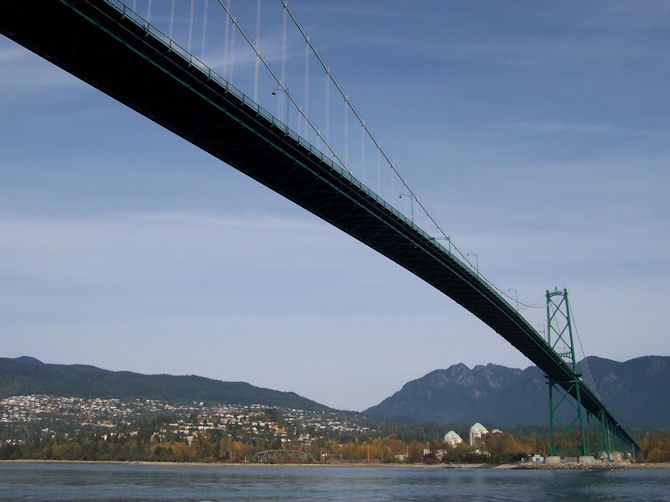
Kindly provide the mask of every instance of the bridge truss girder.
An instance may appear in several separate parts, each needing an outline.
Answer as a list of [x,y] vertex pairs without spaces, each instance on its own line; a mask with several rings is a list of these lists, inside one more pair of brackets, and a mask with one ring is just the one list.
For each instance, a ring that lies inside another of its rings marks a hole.
[[268,450],[256,453],[253,459],[255,462],[272,464],[283,463],[310,463],[316,461],[311,453],[300,450],[279,450]]

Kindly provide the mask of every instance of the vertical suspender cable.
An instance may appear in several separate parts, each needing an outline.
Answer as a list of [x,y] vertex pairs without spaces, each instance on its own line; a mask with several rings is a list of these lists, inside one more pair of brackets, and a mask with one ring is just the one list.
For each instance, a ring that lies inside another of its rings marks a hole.
[[190,7],[190,14],[189,23],[188,38],[187,49],[189,53],[191,52],[192,34],[193,24],[194,10],[194,6],[195,0],[191,0]]
[[[282,79],[278,77],[255,47],[253,43],[245,33],[232,15],[230,9],[230,0],[227,7],[224,4],[224,0],[217,1],[225,10],[232,23],[233,27],[237,27],[242,35],[249,45],[256,50],[256,54],[275,80],[286,97],[286,104],[290,102],[297,107],[299,112],[312,128],[324,145],[347,172],[351,172],[330,145],[329,133],[330,127],[330,109],[329,96],[331,79],[337,91],[343,96],[350,109],[377,149],[378,161],[383,157],[391,169],[391,202],[393,206],[395,199],[395,175],[401,184],[401,190],[406,189],[412,201],[416,201],[426,216],[442,236],[447,239],[449,243],[465,262],[474,267],[463,252],[458,248],[416,195],[412,189],[404,179],[360,116],[356,109],[351,105],[338,82],[334,78],[323,60],[310,41],[307,35],[289,8],[286,0],[282,0],[284,20],[289,15],[293,21],[320,64],[324,69],[326,73],[326,139],[322,136],[320,132],[303,112],[288,91],[285,81],[285,45],[286,29],[284,21],[282,59]],[[479,272],[479,277],[491,286],[502,296],[513,300],[524,306],[543,308],[544,306],[531,305],[511,297],[503,290],[498,287],[485,276]],[[233,29],[231,39],[231,54],[234,46],[235,29]],[[231,64],[230,80],[232,80],[233,69]]]
[[151,14],[152,0],[148,0],[147,13],[147,24],[151,23],[150,22]]
[[132,9],[135,13],[136,11],[137,1],[135,0],[133,0],[132,5]]
[[348,106],[347,99],[345,96],[344,107],[344,157],[347,168],[349,165],[348,133]]
[[175,4],[175,0],[172,0],[171,4],[170,19],[169,34],[169,38],[172,39],[173,37],[174,17]]
[[231,28],[230,44],[229,61],[230,66],[229,71],[229,79],[231,83],[233,80],[233,76],[235,65],[235,53],[234,55],[235,47],[235,36],[236,30]]
[[285,86],[280,77],[276,74],[260,52],[258,51],[253,42],[247,35],[231,12],[229,6],[224,5],[224,0],[218,0],[219,5],[224,9],[234,28],[237,28],[244,39],[257,55],[261,62],[265,67],[281,90],[286,93],[288,99],[308,123],[311,128],[323,144],[330,152],[338,165],[353,176],[353,175],[344,165],[344,163],[336,151],[330,145],[323,136],[320,131],[304,112]]
[[204,5],[203,21],[202,34],[201,53],[201,57],[203,60],[205,55],[206,41],[206,28],[207,24],[208,6],[208,0],[205,0]]
[[325,84],[326,84],[325,93],[325,98],[326,132],[326,142],[330,143],[330,102],[330,79],[329,70],[327,70]]
[[[286,99],[286,104],[288,107],[288,101],[286,81],[286,46],[287,24],[287,13],[285,7],[282,11],[282,54],[281,77],[282,83],[284,87],[284,97],[283,95],[282,104]],[[287,110],[286,115],[283,119],[288,124],[288,112]]]
[[[229,33],[231,28],[231,24],[228,15],[225,19],[224,45],[223,66],[223,74],[224,78],[228,78],[227,72],[228,68],[228,53],[229,37]],[[228,2],[228,9],[230,9],[230,0]]]
[[[258,102],[258,87],[259,65],[259,59],[257,53],[254,58],[254,91],[253,98],[255,102]],[[261,8],[261,0],[257,0],[256,27],[256,32],[255,43],[257,48],[259,48],[260,30]]]
[[361,127],[361,155],[362,175],[362,179],[363,183],[366,183],[366,155],[365,148],[365,132],[364,127]]
[[[305,44],[305,91],[304,98],[305,114],[308,115],[309,111],[309,87],[310,65],[309,48],[307,44]],[[309,140],[309,130],[307,117],[305,117],[305,138]]]
[[380,148],[376,148],[376,159],[377,181],[377,194],[378,192],[381,196],[381,188],[382,190],[381,181],[381,153],[379,149]]

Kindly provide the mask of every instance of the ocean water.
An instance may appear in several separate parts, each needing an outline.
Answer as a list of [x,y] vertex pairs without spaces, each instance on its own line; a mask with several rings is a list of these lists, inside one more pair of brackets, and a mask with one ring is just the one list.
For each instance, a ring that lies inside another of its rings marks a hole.
[[533,471],[525,470],[380,467],[266,466],[81,464],[63,464],[1,463],[0,468],[0,501],[255,501],[259,500],[318,501],[350,500],[363,501],[605,501],[670,501],[670,470],[654,469],[631,469],[614,471]]

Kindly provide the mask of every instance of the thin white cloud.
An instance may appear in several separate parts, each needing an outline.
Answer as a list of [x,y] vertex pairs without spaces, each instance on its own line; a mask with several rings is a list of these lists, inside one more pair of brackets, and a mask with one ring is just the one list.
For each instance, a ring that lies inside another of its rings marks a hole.
[[602,134],[619,136],[635,132],[636,135],[642,135],[646,132],[638,129],[632,130],[628,132],[619,127],[604,123],[596,123],[545,121],[516,121],[508,123],[496,125],[495,129],[512,129],[520,133],[543,134],[563,133],[580,134]]
[[[214,68],[219,68],[228,65],[234,65],[236,71],[243,71],[254,67],[256,57],[254,51],[242,37],[238,33],[234,49],[225,56],[223,44],[217,44],[217,49],[210,49],[204,59],[207,64]],[[265,60],[272,65],[281,63],[283,57],[287,61],[297,60],[304,56],[303,49],[298,43],[291,41],[288,42],[285,52],[283,52],[281,42],[278,37],[273,35],[262,37],[258,45],[259,51]],[[276,73],[280,73],[279,68],[272,68]],[[262,71],[266,71],[263,67]]]
[[[345,256],[374,263],[378,258],[340,232],[308,217],[297,219],[254,214],[235,216],[203,212],[178,213],[127,213],[69,217],[39,217],[7,214],[0,216],[0,253],[5,258],[0,267],[0,274],[20,278],[20,282],[29,287],[30,283],[42,286],[70,289],[74,294],[87,288],[107,288],[119,295],[130,283],[143,290],[152,289],[161,295],[179,295],[194,289],[219,287],[228,282],[236,283],[248,281],[255,284],[264,281],[281,289],[284,282],[300,281],[305,284],[316,283],[322,275],[330,276],[330,282],[346,289],[346,282],[356,277],[357,271],[341,260]],[[274,262],[268,262],[268,255],[273,255]]]

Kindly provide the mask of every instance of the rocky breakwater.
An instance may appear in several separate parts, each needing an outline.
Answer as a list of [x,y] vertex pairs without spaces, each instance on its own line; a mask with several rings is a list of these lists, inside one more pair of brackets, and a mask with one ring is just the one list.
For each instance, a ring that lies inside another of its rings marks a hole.
[[547,463],[531,462],[521,463],[517,465],[516,469],[547,470],[610,470],[630,468],[637,465],[630,462],[618,461],[619,462],[605,461],[596,461],[588,463],[580,463],[576,461],[561,461],[563,462],[548,464]]

